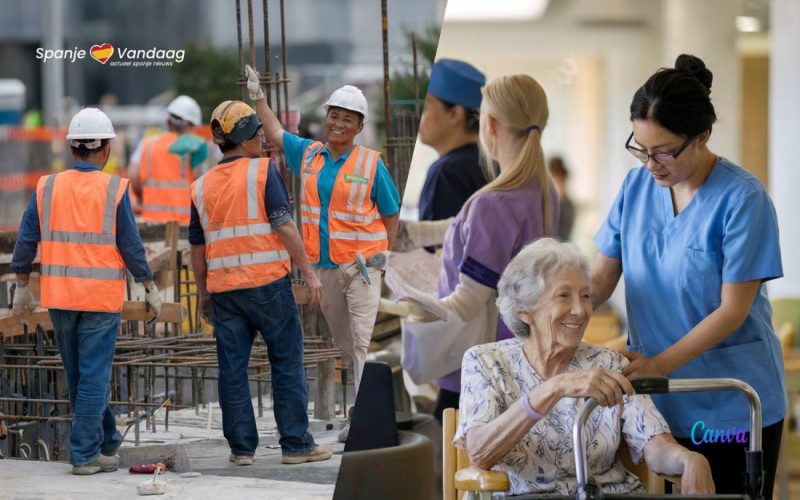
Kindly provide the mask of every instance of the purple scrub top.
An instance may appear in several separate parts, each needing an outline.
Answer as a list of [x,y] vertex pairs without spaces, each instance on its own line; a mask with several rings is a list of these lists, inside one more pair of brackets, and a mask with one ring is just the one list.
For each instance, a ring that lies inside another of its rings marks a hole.
[[[446,297],[454,291],[459,281],[459,273],[463,273],[472,279],[495,290],[501,274],[512,258],[527,244],[543,236],[554,236],[558,226],[558,197],[551,182],[550,189],[552,204],[551,234],[544,234],[542,194],[538,182],[534,181],[515,190],[490,192],[480,195],[471,202],[466,214],[463,208],[448,229],[444,241],[442,265],[439,277],[439,297]],[[460,369],[435,381],[439,387],[454,392],[460,392]],[[497,341],[513,337],[512,333],[500,318],[498,322]]]

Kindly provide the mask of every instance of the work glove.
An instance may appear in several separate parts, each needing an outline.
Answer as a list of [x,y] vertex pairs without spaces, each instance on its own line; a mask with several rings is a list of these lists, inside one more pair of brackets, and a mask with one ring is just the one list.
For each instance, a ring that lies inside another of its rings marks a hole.
[[245,65],[245,71],[247,79],[247,87],[251,100],[255,101],[266,98],[260,84],[258,72],[248,65]]
[[30,290],[28,282],[22,283],[17,281],[14,293],[12,312],[12,315],[18,317],[26,313],[35,310],[38,304]]
[[147,321],[147,325],[154,325],[161,315],[162,306],[161,297],[155,283],[151,283],[145,286],[145,296],[146,310],[153,309],[155,313],[155,317]]
[[383,272],[385,271],[388,265],[391,254],[390,250],[385,250],[371,255],[366,261],[366,265],[369,267],[380,270]]
[[213,323],[213,307],[209,293],[201,293],[199,296],[199,313],[201,318],[208,323]]

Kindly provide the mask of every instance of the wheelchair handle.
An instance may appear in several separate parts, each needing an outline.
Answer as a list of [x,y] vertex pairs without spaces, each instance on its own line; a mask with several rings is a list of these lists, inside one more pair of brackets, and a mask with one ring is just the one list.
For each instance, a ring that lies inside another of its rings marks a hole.
[[[631,383],[638,394],[653,394],[718,390],[737,390],[745,395],[750,405],[750,435],[747,461],[748,469],[752,465],[756,467],[760,463],[762,440],[761,432],[762,422],[761,402],[757,392],[748,384],[738,379],[726,378],[692,379],[669,379],[665,377],[647,377],[632,380]],[[575,456],[577,487],[576,498],[586,498],[586,487],[588,480],[588,469],[586,451],[583,441],[582,430],[590,414],[599,404],[595,398],[588,398],[576,416],[573,427],[573,444]],[[757,483],[761,483],[753,476],[752,480]],[[755,472],[748,470],[748,476]],[[752,489],[759,488],[754,483]]]

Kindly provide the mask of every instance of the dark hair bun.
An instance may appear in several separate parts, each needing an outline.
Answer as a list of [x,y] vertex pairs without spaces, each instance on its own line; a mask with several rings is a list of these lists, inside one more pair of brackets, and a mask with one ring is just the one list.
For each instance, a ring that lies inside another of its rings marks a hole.
[[692,55],[682,54],[675,60],[675,69],[686,71],[699,80],[702,85],[710,92],[713,79],[713,75],[711,71],[707,69],[704,62],[699,58]]

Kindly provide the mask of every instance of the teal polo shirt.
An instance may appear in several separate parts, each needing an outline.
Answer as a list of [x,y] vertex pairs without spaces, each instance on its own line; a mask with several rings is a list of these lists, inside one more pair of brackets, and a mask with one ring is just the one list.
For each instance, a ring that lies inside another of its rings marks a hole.
[[[319,174],[317,186],[321,207],[319,231],[320,241],[320,261],[313,267],[322,268],[338,268],[330,259],[329,244],[328,209],[334,184],[339,171],[351,153],[346,153],[334,161],[326,145],[320,150],[324,158],[324,165]],[[391,216],[397,214],[400,209],[400,197],[383,160],[379,157],[373,185],[370,195],[371,202],[377,204],[378,212],[383,216]],[[287,165],[295,175],[299,175],[303,154],[313,140],[300,137],[291,133],[284,131],[283,136],[283,150]]]

